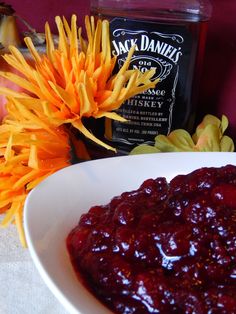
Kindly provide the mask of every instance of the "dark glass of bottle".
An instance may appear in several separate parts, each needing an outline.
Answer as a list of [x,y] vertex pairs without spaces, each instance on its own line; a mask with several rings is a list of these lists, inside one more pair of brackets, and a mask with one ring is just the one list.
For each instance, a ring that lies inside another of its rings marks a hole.
[[193,129],[201,68],[203,59],[207,28],[207,23],[211,15],[211,6],[208,0],[181,0],[177,1],[171,0],[164,1],[160,0],[150,0],[146,1],[136,0],[91,0],[91,14],[97,17],[110,20],[110,39],[113,54],[117,56],[117,63],[115,71],[118,71],[124,62],[131,46],[136,45],[136,49],[130,64],[131,68],[138,69],[142,72],[152,68],[156,69],[156,75],[160,80],[156,87],[148,90],[126,101],[117,112],[129,121],[123,123],[107,119],[91,127],[95,133],[117,149],[118,153],[125,154],[139,144],[145,143],[152,144],[156,135],[161,134],[167,135],[174,129],[183,128],[190,132]]

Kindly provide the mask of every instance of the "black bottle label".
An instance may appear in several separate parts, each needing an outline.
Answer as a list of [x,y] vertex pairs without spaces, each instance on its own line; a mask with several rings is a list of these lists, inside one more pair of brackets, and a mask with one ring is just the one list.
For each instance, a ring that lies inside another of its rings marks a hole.
[[167,134],[174,128],[181,128],[185,127],[190,114],[191,90],[193,75],[193,70],[191,62],[194,53],[192,36],[186,25],[161,24],[120,18],[115,18],[110,22],[110,26],[112,53],[117,56],[117,65],[115,71],[119,70],[125,61],[131,46],[136,45],[136,49],[130,64],[130,68],[134,69],[138,69],[143,72],[154,67],[156,71],[155,79],[157,76],[160,80],[156,87],[148,90],[126,101],[117,112],[128,120],[124,123],[106,120],[105,133],[106,138],[114,142],[121,143],[130,146],[142,143],[153,143],[154,139],[157,134]]

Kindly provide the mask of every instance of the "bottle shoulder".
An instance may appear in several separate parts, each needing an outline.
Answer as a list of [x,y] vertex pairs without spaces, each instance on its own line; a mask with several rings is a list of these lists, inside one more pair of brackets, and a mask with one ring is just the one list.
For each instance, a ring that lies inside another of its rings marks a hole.
[[176,19],[185,19],[189,17],[190,20],[207,20],[211,17],[212,9],[211,3],[207,0],[177,0],[165,0],[167,1],[159,0],[145,0],[147,1],[139,0],[91,0],[91,13],[99,13],[102,15],[110,15],[108,13],[111,9],[113,13],[112,15],[122,16],[130,16],[134,15],[139,16],[143,16],[147,18],[151,16],[157,16],[157,15],[161,18],[166,19],[167,16],[176,16]]

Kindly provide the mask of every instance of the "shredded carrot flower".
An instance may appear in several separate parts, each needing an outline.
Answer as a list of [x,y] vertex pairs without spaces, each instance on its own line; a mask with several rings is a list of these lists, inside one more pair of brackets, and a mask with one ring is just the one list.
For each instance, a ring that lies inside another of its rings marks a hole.
[[[116,150],[94,136],[83,124],[83,117],[104,118],[126,121],[114,111],[121,106],[123,102],[132,96],[155,86],[158,80],[152,81],[154,69],[143,73],[136,69],[130,70],[129,66],[136,46],[131,48],[127,58],[119,72],[113,75],[113,71],[116,63],[116,57],[112,56],[109,37],[109,22],[99,20],[95,23],[94,17],[85,17],[85,25],[87,36],[87,41],[82,38],[82,30],[77,28],[77,18],[73,14],[70,27],[65,18],[56,17],[59,39],[57,47],[55,46],[49,25],[45,24],[46,53],[39,53],[29,37],[24,39],[31,56],[30,63],[26,60],[21,52],[14,46],[9,47],[10,52],[3,57],[19,74],[1,71],[0,75],[22,87],[25,92],[17,92],[4,87],[0,87],[0,93],[8,97],[7,108],[8,113],[0,127],[0,213],[7,213],[1,222],[1,226],[6,226],[14,220],[19,231],[22,244],[26,246],[22,224],[22,214],[24,202],[27,195],[38,183],[52,173],[70,164],[70,136],[66,129],[66,124],[70,124],[91,140],[108,149]],[[83,145],[77,145],[76,149],[83,151]]]

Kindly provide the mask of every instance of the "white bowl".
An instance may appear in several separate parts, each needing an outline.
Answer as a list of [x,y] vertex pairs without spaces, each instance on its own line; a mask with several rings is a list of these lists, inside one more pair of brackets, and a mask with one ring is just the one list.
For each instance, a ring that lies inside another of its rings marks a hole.
[[91,161],[71,166],[57,172],[45,180],[30,193],[25,203],[24,218],[24,224],[28,246],[34,262],[45,282],[59,300],[70,313],[92,314],[91,313],[107,314],[111,312],[96,299],[78,280],[70,262],[65,241],[68,234],[77,224],[82,213],[87,212],[91,206],[108,203],[112,197],[124,192],[138,188],[145,179],[163,176],[169,180],[178,174],[185,174],[191,171],[204,166],[222,166],[228,164],[236,164],[236,153],[162,153],[158,154],[152,154],[110,158]]

